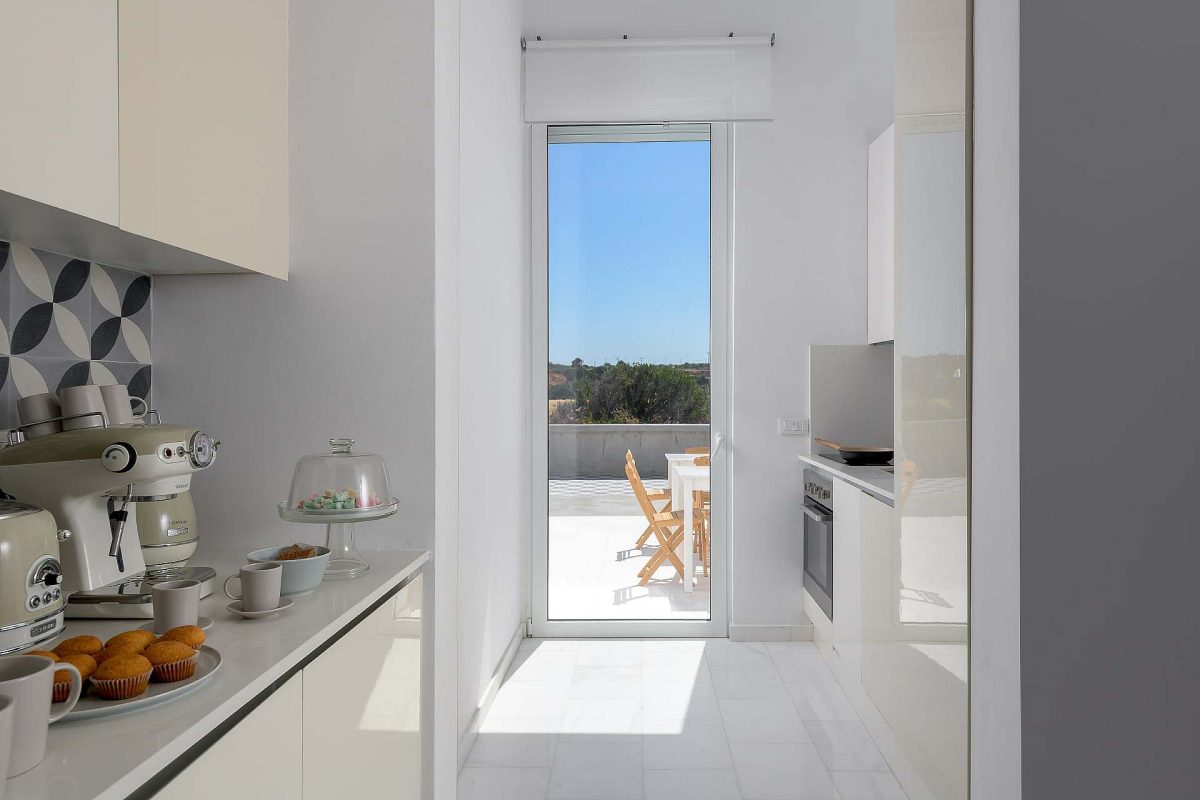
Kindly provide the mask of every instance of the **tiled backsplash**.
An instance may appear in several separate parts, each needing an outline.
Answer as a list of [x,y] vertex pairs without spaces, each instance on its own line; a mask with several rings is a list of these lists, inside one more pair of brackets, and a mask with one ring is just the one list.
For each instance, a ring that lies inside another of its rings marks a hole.
[[132,393],[151,402],[151,277],[142,274],[36,250],[15,242],[0,242],[0,429],[18,425],[17,398],[76,385],[124,383]]

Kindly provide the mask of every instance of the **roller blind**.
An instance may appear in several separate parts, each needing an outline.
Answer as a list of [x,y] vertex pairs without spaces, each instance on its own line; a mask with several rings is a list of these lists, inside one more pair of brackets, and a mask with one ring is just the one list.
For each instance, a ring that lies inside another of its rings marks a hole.
[[702,39],[528,41],[525,53],[525,118],[526,122],[565,123],[767,120],[771,118],[771,40],[770,36]]

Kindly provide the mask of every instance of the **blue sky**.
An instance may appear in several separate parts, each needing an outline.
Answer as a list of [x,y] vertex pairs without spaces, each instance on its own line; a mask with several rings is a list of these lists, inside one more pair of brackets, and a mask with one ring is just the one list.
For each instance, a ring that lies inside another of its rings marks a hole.
[[707,362],[709,349],[709,142],[643,142],[550,144],[548,158],[549,360],[566,364],[577,356],[589,364],[624,361],[656,363]]

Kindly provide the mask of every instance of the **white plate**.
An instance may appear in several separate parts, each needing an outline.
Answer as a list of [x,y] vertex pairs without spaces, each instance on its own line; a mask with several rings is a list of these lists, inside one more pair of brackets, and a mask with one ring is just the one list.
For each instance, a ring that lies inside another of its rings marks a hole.
[[238,600],[231,603],[226,607],[229,612],[248,620],[255,620],[268,618],[288,609],[294,604],[293,600],[287,597],[281,597],[279,606],[275,608],[262,611],[243,611],[241,607],[242,601]]
[[137,711],[177,699],[195,689],[211,677],[220,668],[222,657],[218,651],[207,645],[202,645],[198,652],[198,661],[194,675],[186,680],[168,683],[151,682],[145,692],[137,697],[126,700],[105,700],[92,694],[90,688],[61,722],[67,722],[108,717]]
[[[199,616],[197,624],[202,630],[208,630],[214,625],[214,621],[212,618],[204,616]],[[143,630],[154,632],[154,623],[153,620],[138,627]]]

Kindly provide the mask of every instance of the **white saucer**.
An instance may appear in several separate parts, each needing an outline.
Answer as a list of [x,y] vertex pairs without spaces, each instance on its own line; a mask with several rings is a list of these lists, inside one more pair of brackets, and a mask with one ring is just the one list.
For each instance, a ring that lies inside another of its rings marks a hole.
[[[198,616],[197,626],[204,630],[208,630],[214,625],[214,621],[212,618],[204,616]],[[152,620],[149,622],[138,627],[142,630],[146,630],[154,633],[154,621]]]
[[238,600],[231,603],[226,607],[229,612],[235,615],[243,617],[244,619],[253,620],[269,618],[291,607],[295,601],[288,597],[281,597],[279,606],[273,609],[263,611],[251,612],[242,610],[241,605],[242,601]]

